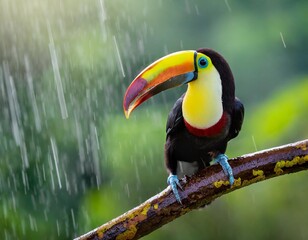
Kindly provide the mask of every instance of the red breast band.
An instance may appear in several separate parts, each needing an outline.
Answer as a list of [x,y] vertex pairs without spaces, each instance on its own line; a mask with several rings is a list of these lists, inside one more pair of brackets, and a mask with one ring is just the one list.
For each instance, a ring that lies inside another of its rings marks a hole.
[[223,113],[223,114],[220,120],[214,125],[208,128],[204,129],[197,128],[192,126],[187,122],[186,122],[184,118],[185,125],[189,132],[194,135],[200,137],[212,137],[216,135],[219,135],[223,130],[227,123],[228,118],[227,117],[226,113]]

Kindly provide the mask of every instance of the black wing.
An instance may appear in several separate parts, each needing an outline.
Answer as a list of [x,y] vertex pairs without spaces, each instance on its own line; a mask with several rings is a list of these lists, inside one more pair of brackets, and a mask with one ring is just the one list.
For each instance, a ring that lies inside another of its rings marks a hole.
[[166,126],[166,138],[177,130],[177,129],[185,127],[184,126],[184,122],[182,112],[182,104],[184,96],[184,93],[176,102],[173,107],[169,114]]
[[231,124],[228,137],[228,140],[235,138],[239,133],[239,132],[241,129],[244,117],[244,107],[241,101],[237,98],[235,98],[235,103],[233,111],[231,117]]

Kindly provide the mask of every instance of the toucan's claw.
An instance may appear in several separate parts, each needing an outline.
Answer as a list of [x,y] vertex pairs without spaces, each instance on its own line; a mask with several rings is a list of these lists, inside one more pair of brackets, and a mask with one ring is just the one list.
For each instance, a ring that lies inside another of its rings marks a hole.
[[232,169],[229,163],[228,162],[228,157],[224,154],[220,154],[213,160],[216,162],[220,164],[223,169],[224,173],[228,176],[231,187],[234,183],[234,178]]
[[173,192],[177,201],[181,204],[182,204],[180,196],[178,191],[177,186],[182,190],[183,190],[182,186],[181,185],[177,176],[177,175],[170,174],[167,180],[167,183],[170,185]]

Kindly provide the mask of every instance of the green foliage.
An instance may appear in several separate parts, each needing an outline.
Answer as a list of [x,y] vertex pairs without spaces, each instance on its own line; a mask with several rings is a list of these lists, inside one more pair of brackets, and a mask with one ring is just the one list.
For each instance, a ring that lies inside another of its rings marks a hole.
[[112,186],[121,189],[123,197],[129,197],[130,202],[137,204],[152,196],[154,193],[165,187],[166,177],[166,173],[162,159],[164,158],[164,142],[165,138],[164,131],[166,113],[164,114],[152,108],[152,111],[144,113],[140,111],[127,121],[122,113],[120,116],[114,115],[108,117],[105,122],[104,134],[102,134],[102,144],[104,148],[104,155],[106,163],[113,172]]
[[289,84],[283,88],[283,90],[273,94],[270,100],[250,114],[249,117],[252,118],[250,126],[259,126],[255,129],[251,129],[250,132],[254,137],[257,142],[265,136],[267,136],[258,147],[262,148],[267,146],[296,141],[296,139],[302,139],[307,137],[308,127],[304,119],[308,118],[308,112],[304,110],[308,108],[308,96],[307,92],[308,86],[308,78],[304,78],[303,80],[297,83]]
[[95,190],[87,191],[87,196],[85,196],[83,203],[82,201],[80,212],[78,224],[78,231],[80,235],[88,231],[88,229],[92,229],[102,224],[102,222],[106,222],[118,216],[125,210],[123,206],[123,198],[110,187],[106,187]]

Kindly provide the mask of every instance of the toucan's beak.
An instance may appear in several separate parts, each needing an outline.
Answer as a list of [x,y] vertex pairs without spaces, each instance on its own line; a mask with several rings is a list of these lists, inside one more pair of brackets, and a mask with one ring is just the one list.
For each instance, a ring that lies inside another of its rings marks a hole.
[[156,61],[143,70],[134,80],[130,85],[126,91],[123,102],[123,106],[126,118],[128,118],[131,112],[138,106],[152,96],[164,90],[184,84],[196,79],[197,77],[197,70],[196,63],[197,51],[180,51],[168,55]]

